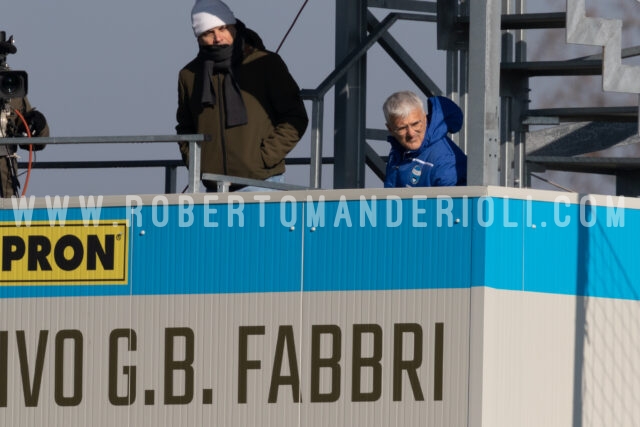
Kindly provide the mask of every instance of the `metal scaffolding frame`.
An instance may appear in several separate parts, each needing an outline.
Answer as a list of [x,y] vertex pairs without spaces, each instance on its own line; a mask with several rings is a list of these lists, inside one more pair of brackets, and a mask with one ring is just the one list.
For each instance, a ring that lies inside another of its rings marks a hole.
[[[638,108],[620,107],[581,109],[577,108],[529,110],[529,78],[537,76],[603,75],[603,90],[640,93],[640,68],[621,64],[621,58],[640,55],[640,47],[620,49],[620,21],[585,17],[584,0],[567,0],[567,13],[525,13],[525,0],[439,0],[435,2],[412,0],[371,0],[356,2],[336,2],[336,68],[315,90],[303,90],[303,97],[313,103],[310,187],[320,188],[322,159],[322,111],[324,94],[335,85],[334,188],[359,188],[364,186],[364,168],[366,164],[380,177],[384,177],[384,162],[367,143],[365,139],[386,139],[386,130],[365,129],[364,120],[366,109],[366,51],[378,42],[426,96],[440,95],[441,91],[389,33],[389,28],[398,21],[409,20],[437,23],[438,49],[447,50],[446,95],[460,104],[467,121],[457,141],[469,157],[468,181],[470,185],[494,185],[526,187],[529,181],[528,167],[555,169],[567,164],[560,159],[528,157],[527,140],[534,135],[528,131],[530,125],[557,125],[568,122],[587,122],[598,136],[590,140],[609,139],[611,128],[625,122],[633,122],[636,130],[625,139],[638,137]],[[567,28],[567,42],[603,46],[603,54],[565,61],[527,62],[525,29]],[[597,173],[614,173],[625,181],[617,190],[618,194],[640,195],[640,185],[630,185],[635,178],[640,178],[640,170],[631,170],[628,164],[622,165],[618,174],[609,161],[604,169],[589,161],[582,169]],[[371,7],[393,10],[380,22],[367,9]],[[562,135],[563,144],[574,145],[585,136],[578,132],[573,137],[570,133]],[[536,140],[534,145],[540,150],[541,141]],[[612,139],[609,147],[621,141]],[[546,140],[546,146],[555,142]]]

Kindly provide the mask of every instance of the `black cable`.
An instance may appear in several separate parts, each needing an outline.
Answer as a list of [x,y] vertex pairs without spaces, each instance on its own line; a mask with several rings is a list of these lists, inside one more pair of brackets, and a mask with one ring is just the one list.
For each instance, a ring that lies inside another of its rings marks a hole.
[[294,26],[302,11],[307,4],[309,0],[305,0],[299,11],[293,21],[283,38],[275,52],[276,53],[278,53],[284,42]]

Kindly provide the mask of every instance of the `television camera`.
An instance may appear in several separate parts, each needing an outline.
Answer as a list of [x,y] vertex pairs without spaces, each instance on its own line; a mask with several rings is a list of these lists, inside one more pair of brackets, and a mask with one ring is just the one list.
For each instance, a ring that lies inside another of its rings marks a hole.
[[15,54],[17,51],[12,36],[7,40],[5,31],[0,31],[0,105],[10,98],[20,98],[27,95],[28,87],[28,74],[24,71],[9,70],[6,64],[6,58],[8,54]]
[[[17,53],[12,36],[7,40],[5,31],[0,31],[0,138],[48,136],[47,122],[44,115],[30,106],[26,97],[28,86],[28,77],[26,72],[10,70],[6,63],[7,55]],[[0,197],[19,196],[19,187],[16,150],[17,152],[18,146],[14,144],[0,144],[0,159],[2,166],[0,170]],[[33,151],[44,149],[44,144],[19,144],[20,148],[29,149],[29,165],[22,195],[26,192],[31,170],[32,157]]]

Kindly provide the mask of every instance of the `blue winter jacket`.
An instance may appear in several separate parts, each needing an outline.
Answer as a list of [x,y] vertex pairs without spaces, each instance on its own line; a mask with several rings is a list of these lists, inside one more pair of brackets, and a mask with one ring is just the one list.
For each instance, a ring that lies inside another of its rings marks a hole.
[[437,96],[428,99],[427,129],[421,147],[413,151],[404,149],[394,137],[390,136],[387,139],[391,146],[386,172],[385,187],[421,187],[466,185],[467,177],[467,158],[463,151],[448,137],[448,133],[455,133],[459,131],[463,122],[463,115],[461,109],[452,101],[445,97]]

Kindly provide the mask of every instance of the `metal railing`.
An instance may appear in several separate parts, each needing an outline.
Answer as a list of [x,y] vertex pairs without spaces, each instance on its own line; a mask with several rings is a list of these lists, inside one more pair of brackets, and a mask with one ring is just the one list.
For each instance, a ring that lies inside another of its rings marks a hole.
[[229,192],[232,186],[232,185],[257,187],[262,188],[276,190],[305,190],[310,188],[306,186],[266,181],[219,174],[203,173],[202,178],[203,183],[207,183],[207,189],[216,188],[216,192]]
[[[126,143],[146,143],[189,142],[190,163],[197,168],[188,168],[189,175],[186,193],[198,193],[201,179],[215,186],[219,192],[227,192],[232,185],[247,185],[278,190],[286,190],[307,189],[311,187],[290,184],[271,182],[218,174],[203,174],[200,178],[200,143],[205,140],[205,135],[199,134],[184,135],[127,136],[51,137],[25,138],[0,138],[0,145],[32,145],[97,144]],[[32,169],[82,169],[105,168],[150,168],[161,167],[165,169],[165,194],[177,193],[177,168],[186,167],[183,161],[179,159],[167,159],[165,160],[86,160],[64,161],[41,161],[32,163]],[[311,158],[286,158],[284,162],[288,165],[311,165]],[[319,159],[320,164],[334,164],[333,156]],[[19,162],[18,167],[22,170],[29,166],[27,162]]]
[[[91,144],[134,143],[166,143],[189,142],[189,161],[192,166],[188,170],[188,192],[193,193],[199,192],[200,180],[200,143],[205,140],[205,135],[199,134],[190,134],[188,135],[162,135],[140,136],[113,136],[59,137],[9,138],[0,138],[0,145],[41,145]],[[106,161],[44,162],[34,163],[33,167],[54,169],[73,168],[118,167],[165,167],[167,171],[165,179],[165,190],[172,185],[175,189],[175,169],[184,163],[180,160],[165,161],[141,160],[139,161]],[[23,168],[29,166],[22,161],[19,166]]]

